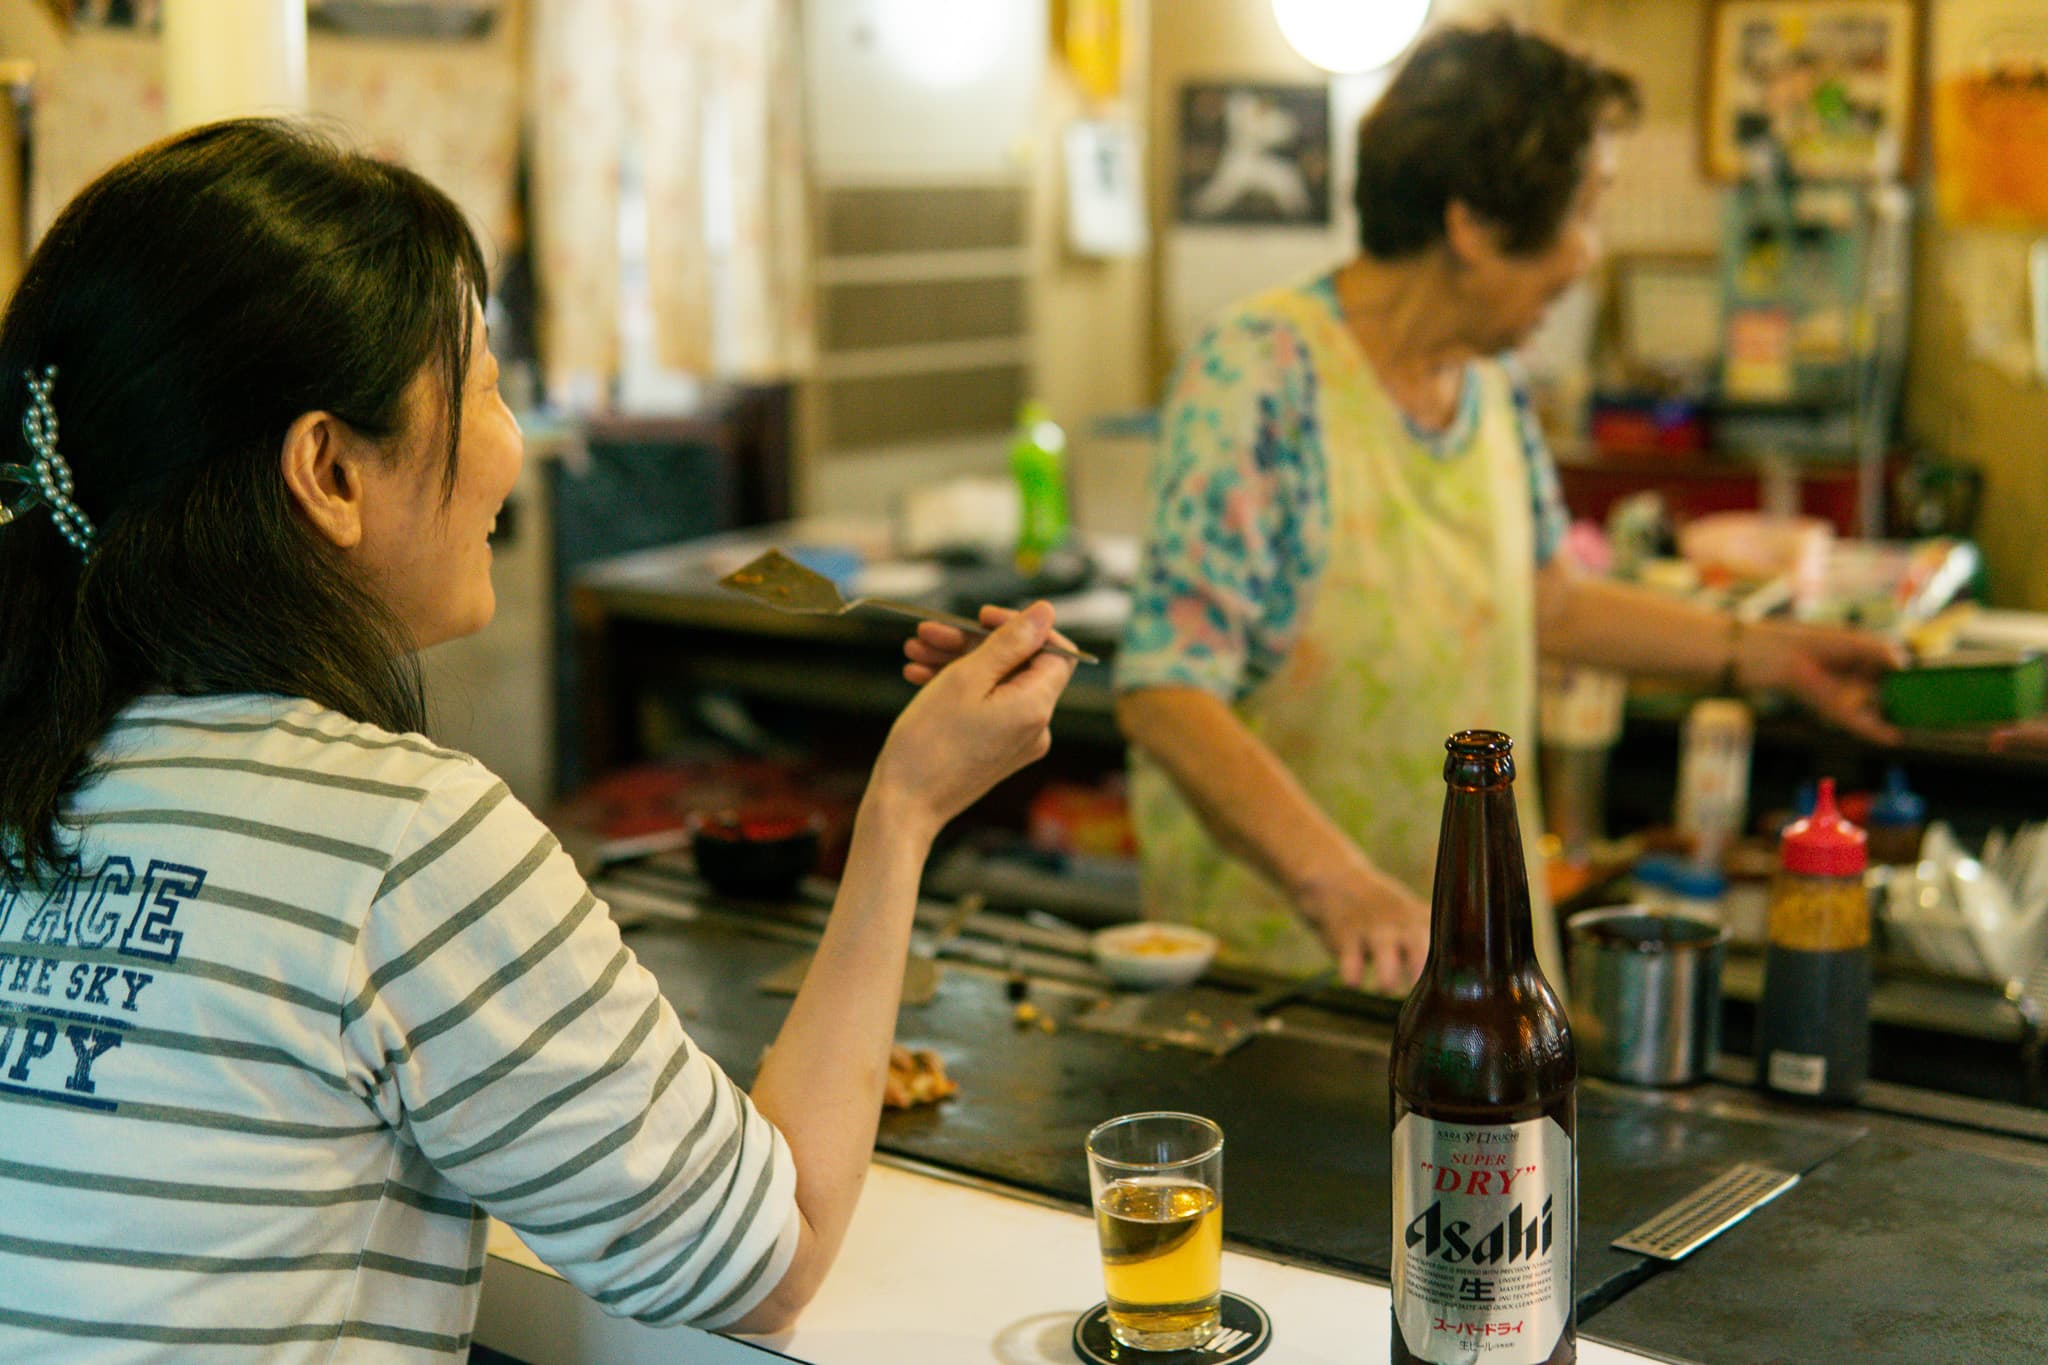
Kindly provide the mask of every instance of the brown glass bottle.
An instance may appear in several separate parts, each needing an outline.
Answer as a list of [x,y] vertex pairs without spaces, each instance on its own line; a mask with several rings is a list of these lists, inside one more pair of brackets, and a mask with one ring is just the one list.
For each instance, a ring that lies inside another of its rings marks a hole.
[[1513,792],[1512,741],[1497,731],[1462,731],[1447,740],[1446,795],[1432,903],[1431,943],[1422,973],[1398,1017],[1391,1066],[1394,1172],[1392,1361],[1404,1363],[1482,1359],[1490,1365],[1569,1365],[1577,1360],[1573,1285],[1576,1233],[1575,1056],[1566,1014],[1536,962],[1527,878]]

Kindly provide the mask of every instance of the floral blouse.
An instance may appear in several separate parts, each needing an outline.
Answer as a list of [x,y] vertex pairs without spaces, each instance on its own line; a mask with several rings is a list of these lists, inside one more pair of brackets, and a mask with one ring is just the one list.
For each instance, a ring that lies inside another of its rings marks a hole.
[[[1330,521],[1325,452],[1315,413],[1318,386],[1353,382],[1348,375],[1321,373],[1293,323],[1243,308],[1219,321],[1191,347],[1177,368],[1162,409],[1162,430],[1151,476],[1153,517],[1116,666],[1117,689],[1188,685],[1236,702],[1274,673],[1294,647],[1327,555]],[[1547,563],[1562,542],[1568,520],[1554,464],[1518,372],[1510,366],[1518,428],[1527,460],[1537,565]],[[1457,460],[1467,453],[1477,429],[1480,386],[1468,365],[1456,416],[1440,433],[1409,428],[1434,459]],[[1338,309],[1333,275],[1321,275],[1300,287],[1334,312]]]

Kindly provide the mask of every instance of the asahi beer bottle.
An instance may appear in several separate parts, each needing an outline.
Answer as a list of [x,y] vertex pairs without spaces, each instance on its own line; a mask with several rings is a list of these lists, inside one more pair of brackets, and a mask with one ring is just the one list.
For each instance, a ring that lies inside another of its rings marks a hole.
[[1576,1225],[1575,1054],[1564,1010],[1535,959],[1527,878],[1513,792],[1512,742],[1504,733],[1462,730],[1447,741],[1446,796],[1435,877],[1429,957],[1398,1018],[1391,1067],[1393,1134],[1392,1361],[1450,1365],[1569,1365],[1577,1359],[1573,1283]]

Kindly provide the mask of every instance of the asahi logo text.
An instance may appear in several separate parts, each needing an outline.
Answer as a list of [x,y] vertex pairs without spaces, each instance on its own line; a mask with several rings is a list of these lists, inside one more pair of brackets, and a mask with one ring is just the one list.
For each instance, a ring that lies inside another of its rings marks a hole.
[[1526,1218],[1522,1204],[1516,1204],[1505,1218],[1477,1239],[1473,1238],[1474,1224],[1462,1219],[1446,1220],[1443,1200],[1437,1200],[1407,1225],[1404,1244],[1411,1251],[1420,1247],[1424,1258],[1435,1258],[1450,1264],[1510,1265],[1518,1261],[1532,1261],[1549,1253],[1553,1240],[1553,1198],[1546,1198],[1536,1218]]

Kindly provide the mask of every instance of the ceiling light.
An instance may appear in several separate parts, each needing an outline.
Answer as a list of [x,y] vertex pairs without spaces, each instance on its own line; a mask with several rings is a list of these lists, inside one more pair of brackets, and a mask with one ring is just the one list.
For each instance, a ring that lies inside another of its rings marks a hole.
[[1420,32],[1429,13],[1431,0],[1273,0],[1274,11],[1284,37],[1303,58],[1328,71],[1342,75],[1379,68],[1397,59]]

